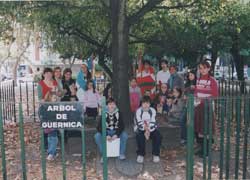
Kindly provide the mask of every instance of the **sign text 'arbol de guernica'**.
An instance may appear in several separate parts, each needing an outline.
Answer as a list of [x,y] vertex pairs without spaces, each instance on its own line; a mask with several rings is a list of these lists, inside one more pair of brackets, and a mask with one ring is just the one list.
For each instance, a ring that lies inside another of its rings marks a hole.
[[39,118],[41,122],[41,127],[43,128],[64,129],[71,128],[69,129],[81,128],[83,125],[83,107],[81,103],[77,102],[47,102],[45,103],[40,103],[39,112]]

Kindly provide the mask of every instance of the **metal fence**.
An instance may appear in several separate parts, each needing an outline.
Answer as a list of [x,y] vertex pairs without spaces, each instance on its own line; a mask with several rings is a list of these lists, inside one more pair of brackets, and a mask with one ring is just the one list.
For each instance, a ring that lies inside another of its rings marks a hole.
[[[203,179],[249,179],[250,175],[247,169],[247,164],[249,161],[249,142],[250,102],[250,96],[235,96],[233,97],[222,97],[210,99],[203,99],[204,118],[198,120],[203,122],[203,139],[202,146],[203,152],[202,156],[203,174]],[[194,153],[195,152],[194,145],[195,123],[195,119],[196,107],[194,105],[194,98],[193,96],[189,98],[188,107],[188,115],[187,128],[188,132],[187,155],[187,159],[186,178],[189,180],[194,178],[194,166],[200,159],[195,158]],[[218,167],[219,171],[217,174],[211,171],[214,167]],[[212,147],[217,145],[217,148]]]
[[14,81],[5,81],[0,83],[0,102],[2,102],[2,105],[0,106],[3,113],[2,117],[4,121],[4,123],[8,120],[12,121],[16,121],[16,108],[15,103],[16,105],[15,92],[15,86]]
[[[22,179],[25,180],[27,179],[26,156],[24,134],[24,128],[22,103],[20,101],[18,111],[18,118],[19,138],[21,151],[20,152],[21,161],[22,175]],[[6,139],[4,132],[2,115],[2,111],[0,108],[0,135],[1,157],[1,162],[2,178],[3,180],[7,180],[8,179],[7,175],[6,160],[6,153],[7,155],[5,144],[5,137]],[[103,154],[102,152],[103,160],[103,180],[107,180],[108,176],[107,160],[106,145],[106,123],[104,106],[106,106],[105,98],[102,103],[102,130],[103,134],[102,139],[103,144],[102,142]],[[44,133],[44,129],[40,128],[40,141],[41,149],[40,147],[41,163],[41,169],[42,167],[41,175],[42,179],[45,180],[47,179],[46,168],[45,145]],[[85,146],[86,148],[85,139],[85,131],[84,126],[80,129],[81,133],[81,137],[82,149],[81,155],[82,159],[82,177],[83,179],[87,179],[86,174],[86,157]],[[66,168],[64,140],[64,129],[60,129],[59,132],[60,132],[61,142],[61,155],[62,171],[62,175],[61,179],[65,180],[67,179]],[[79,102],[74,102],[77,103]]]
[[221,80],[219,81],[218,82],[219,88],[219,92],[220,96],[233,96],[245,94],[250,95],[250,82],[248,81],[241,81],[235,80],[233,81]]
[[[31,121],[36,122],[38,119],[37,114],[37,110],[39,101],[38,100],[37,83],[32,81],[21,81],[17,83],[17,85],[16,86],[14,80],[8,80],[10,81],[6,81],[0,82],[0,102],[2,102],[3,121],[4,123],[7,121],[12,121],[16,122],[17,118],[17,113],[16,109],[19,102],[22,103],[24,115],[26,121]],[[108,83],[107,79],[100,81],[96,81],[96,87],[99,92],[102,92]]]

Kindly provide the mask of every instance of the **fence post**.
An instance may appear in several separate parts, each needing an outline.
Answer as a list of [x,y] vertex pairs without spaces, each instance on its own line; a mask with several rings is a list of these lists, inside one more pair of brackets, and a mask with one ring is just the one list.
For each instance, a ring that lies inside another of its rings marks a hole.
[[36,114],[35,107],[36,109],[35,104],[35,85],[33,81],[32,83],[32,87],[33,101],[33,114],[34,112],[33,117],[34,123],[36,119]]
[[14,105],[13,103],[14,115],[14,122],[16,122],[16,103],[15,90],[15,82],[13,79],[13,85],[12,83],[13,87],[13,99],[14,103],[13,101]]
[[243,156],[243,175],[242,179],[246,179],[247,166],[247,162],[248,146],[248,141],[249,125],[249,114],[250,116],[249,112],[250,100],[249,98],[244,98],[244,120],[245,128],[244,135],[244,139]]
[[240,126],[241,122],[241,102],[239,97],[237,97],[236,102],[236,139],[235,160],[235,179],[238,179],[239,172],[238,174],[239,168],[239,154],[240,148],[239,150],[240,144],[240,138],[241,124]]
[[186,172],[186,179],[188,180],[192,180],[193,178],[193,166],[194,162],[193,158],[193,154],[194,148],[193,150],[194,138],[194,96],[192,95],[190,95],[188,99],[188,105],[187,109],[188,109],[187,129],[187,158],[186,165],[187,163]]
[[205,99],[204,102],[204,117],[203,122],[204,120],[203,133],[203,145],[202,143],[203,149],[203,178],[204,180],[206,179],[207,169],[207,147],[208,149],[207,141],[208,129],[208,125],[209,119],[208,121],[209,116],[208,111],[208,99]]
[[65,153],[64,138],[64,129],[60,129],[61,139],[61,151],[62,165],[63,176],[63,180],[66,180],[66,172],[65,157]]
[[107,157],[106,146],[107,148],[106,141],[106,118],[105,114],[106,104],[106,100],[104,96],[102,103],[102,150],[103,166],[103,179],[106,180],[108,179],[108,174],[107,161]]
[[224,156],[224,118],[226,106],[225,99],[221,99],[221,100],[220,104],[221,102],[220,108],[221,106],[220,122],[221,120],[220,127],[220,163],[219,168],[220,166],[220,170],[219,174],[220,174],[219,178],[222,179],[223,179],[223,172]]
[[28,92],[28,85],[26,80],[26,94],[27,108],[27,116],[29,116],[29,98],[28,95],[29,97]]
[[229,165],[230,161],[230,151],[231,145],[230,147],[231,143],[230,141],[231,137],[231,125],[232,111],[232,107],[233,105],[231,101],[233,99],[227,99],[227,103],[226,103],[228,106],[228,110],[226,115],[227,119],[227,125],[226,140],[227,138],[226,147],[226,159],[225,163],[226,173],[226,177],[224,178],[229,179],[229,173],[230,163]]
[[212,148],[213,132],[213,120],[214,122],[213,117],[214,119],[213,114],[213,106],[212,101],[213,103],[212,99],[209,99],[208,104],[209,102],[208,106],[209,110],[208,111],[209,115],[208,122],[209,130],[208,135],[209,133],[208,146],[208,179],[211,179],[211,174],[212,158]]
[[44,135],[44,131],[42,127],[40,127],[41,144],[41,156],[42,170],[42,174],[43,180],[46,180],[47,179],[46,174],[46,167],[45,152],[45,142]]
[[83,172],[82,170],[83,176],[83,180],[86,180],[86,163],[85,152],[86,154],[85,149],[85,136],[84,125],[81,129],[81,133],[82,143],[82,164]]
[[3,180],[7,180],[6,164],[5,148],[4,139],[4,130],[3,125],[2,110],[2,104],[0,101],[0,141],[1,149],[2,165],[2,174]]
[[24,134],[23,119],[23,114],[22,105],[23,104],[19,103],[19,132],[21,147],[21,156],[22,166],[22,170],[23,180],[26,180],[27,179],[26,172],[25,156],[24,138]]

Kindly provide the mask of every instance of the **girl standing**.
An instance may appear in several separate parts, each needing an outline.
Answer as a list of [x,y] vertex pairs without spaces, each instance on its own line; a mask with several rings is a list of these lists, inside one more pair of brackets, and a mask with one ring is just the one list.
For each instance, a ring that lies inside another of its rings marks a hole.
[[92,76],[88,68],[88,64],[85,62],[83,62],[83,65],[82,63],[81,68],[77,76],[77,77],[76,81],[78,90],[77,91],[77,96],[80,101],[84,99],[84,95],[86,88],[87,81],[91,80],[92,78]]
[[78,99],[76,95],[76,84],[74,79],[72,79],[72,72],[70,68],[66,68],[63,72],[62,84],[63,86],[64,91],[64,95],[62,99],[60,100],[63,101],[77,101]]
[[205,107],[205,98],[213,97],[217,97],[218,95],[218,86],[216,80],[209,74],[211,69],[209,62],[205,61],[199,64],[200,79],[197,79],[196,86],[194,92],[194,96],[196,97],[195,106],[195,123],[194,121],[195,127],[195,131],[197,142],[198,143],[200,144],[201,148],[199,152],[198,151],[198,155],[202,155],[203,151],[203,147],[204,133],[203,134]]
[[98,92],[96,92],[93,81],[88,81],[87,84],[86,92],[84,94],[84,98],[83,100],[84,104],[84,108],[85,112],[89,117],[93,117],[95,118],[98,114],[98,106],[102,105],[101,104],[101,98]]
[[[40,81],[38,85],[38,97],[40,101],[49,102],[59,101],[58,100],[58,98],[60,94],[57,90],[58,89],[57,87],[58,85],[56,81],[54,80],[53,79],[53,72],[51,68],[45,68],[43,72],[43,80]],[[56,156],[56,149],[58,142],[57,131],[53,129],[45,129],[44,133],[46,134],[45,137],[47,137],[48,149],[48,153],[47,160],[52,161]]]
[[137,84],[136,79],[137,78],[132,78],[130,84],[129,90],[130,96],[130,104],[131,110],[134,114],[135,113],[137,109],[138,109],[140,105],[141,93],[140,89]]

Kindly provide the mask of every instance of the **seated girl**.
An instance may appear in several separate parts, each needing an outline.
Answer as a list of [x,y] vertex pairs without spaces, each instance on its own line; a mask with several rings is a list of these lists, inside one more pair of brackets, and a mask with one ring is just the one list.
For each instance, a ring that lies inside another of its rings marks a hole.
[[174,122],[180,122],[183,112],[184,108],[185,105],[183,100],[182,97],[182,89],[180,88],[175,87],[173,90],[173,97],[174,97],[171,110],[170,110],[168,115],[170,123],[171,121]]

